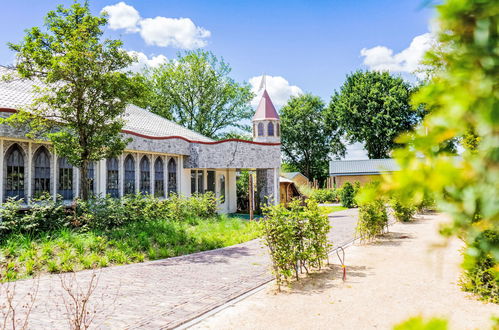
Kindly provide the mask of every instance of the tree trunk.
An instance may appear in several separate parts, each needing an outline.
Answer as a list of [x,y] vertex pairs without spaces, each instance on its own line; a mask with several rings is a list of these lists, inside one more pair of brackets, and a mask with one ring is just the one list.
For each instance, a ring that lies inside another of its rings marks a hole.
[[81,199],[85,201],[89,199],[89,193],[90,189],[89,185],[90,181],[88,177],[88,167],[89,163],[88,160],[84,160],[80,169],[80,195]]

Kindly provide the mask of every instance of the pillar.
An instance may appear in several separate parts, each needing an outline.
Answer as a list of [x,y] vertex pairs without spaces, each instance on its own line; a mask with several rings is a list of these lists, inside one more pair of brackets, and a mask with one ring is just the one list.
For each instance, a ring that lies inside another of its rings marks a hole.
[[279,174],[278,169],[256,169],[257,192],[257,196],[256,196],[258,208],[261,208],[262,206],[271,204],[276,205],[279,203]]

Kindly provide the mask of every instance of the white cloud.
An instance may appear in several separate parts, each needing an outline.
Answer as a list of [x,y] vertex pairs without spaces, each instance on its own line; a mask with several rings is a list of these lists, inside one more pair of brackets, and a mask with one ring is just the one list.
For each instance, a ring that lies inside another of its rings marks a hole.
[[138,24],[140,20],[140,15],[138,11],[132,6],[127,5],[125,2],[120,2],[116,4],[104,7],[101,11],[107,13],[109,17],[108,18],[109,27],[114,30],[120,29],[124,29],[128,32],[138,32],[139,30]]
[[[280,107],[286,104],[286,103],[291,96],[297,96],[303,93],[303,92],[298,86],[290,85],[288,81],[280,76],[270,76],[266,75],[266,89],[272,99],[273,103],[276,107]],[[252,100],[251,105],[256,107],[260,101],[261,95],[264,92],[259,90],[262,78],[262,76],[257,76],[249,79],[249,82],[252,87],[252,91],[256,94],[256,97]]]
[[128,51],[128,54],[135,57],[138,60],[128,68],[134,72],[140,72],[147,68],[154,68],[160,65],[168,62],[168,59],[163,55],[152,56],[150,59],[145,53],[134,51]]
[[363,48],[360,53],[364,58],[363,64],[367,66],[369,69],[379,71],[402,72],[414,73],[422,67],[420,63],[424,55],[432,46],[436,42],[434,36],[430,33],[425,33],[414,38],[408,48],[407,48],[396,54],[395,55],[393,50],[384,46],[377,46],[369,49]]
[[152,18],[141,18],[139,12],[132,6],[128,5],[124,2],[120,2],[114,5],[104,7],[103,11],[107,12],[109,16],[109,25],[112,30],[124,29],[128,32],[139,32],[144,41],[149,45],[164,47],[170,46],[183,49],[194,49],[206,46],[207,42],[207,38],[211,37],[211,32],[201,27],[195,25],[193,21],[189,18],[171,18],[159,16]]
[[207,43],[205,39],[211,36],[211,32],[194,24],[190,18],[169,18],[157,16],[159,17],[143,19],[140,23],[141,28],[140,33],[147,44],[163,47],[171,46],[184,49],[194,49],[204,47]]

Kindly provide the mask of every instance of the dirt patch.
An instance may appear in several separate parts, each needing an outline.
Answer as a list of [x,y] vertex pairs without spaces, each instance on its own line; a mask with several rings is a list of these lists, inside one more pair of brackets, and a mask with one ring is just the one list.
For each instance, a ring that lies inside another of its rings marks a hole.
[[427,317],[436,316],[449,318],[451,329],[489,329],[491,324],[490,318],[494,313],[499,316],[499,305],[482,303],[459,289],[458,282],[462,258],[459,252],[462,243],[457,239],[446,242],[438,235],[438,225],[446,219],[439,214],[427,214],[419,217],[417,222],[406,224],[395,224],[388,233],[375,242],[367,244],[353,246],[346,249],[347,281],[342,281],[342,269],[336,257],[330,258],[335,264],[283,289],[282,293],[277,293],[273,285],[203,321],[194,327],[198,329],[369,329],[388,329],[411,316],[420,315]]

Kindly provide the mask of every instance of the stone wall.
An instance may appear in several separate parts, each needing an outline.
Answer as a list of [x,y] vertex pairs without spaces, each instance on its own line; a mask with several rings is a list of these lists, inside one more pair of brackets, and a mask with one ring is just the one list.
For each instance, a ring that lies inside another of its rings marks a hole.
[[254,169],[271,168],[280,168],[281,156],[280,145],[262,145],[238,141],[229,141],[216,144],[206,144],[192,143],[190,147],[190,154],[183,166],[186,168],[227,168],[231,169],[242,168]]

